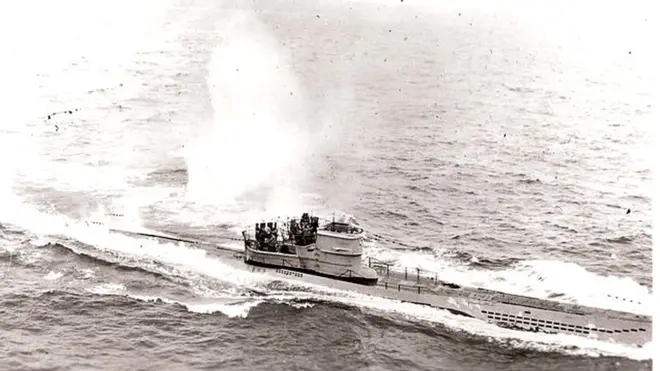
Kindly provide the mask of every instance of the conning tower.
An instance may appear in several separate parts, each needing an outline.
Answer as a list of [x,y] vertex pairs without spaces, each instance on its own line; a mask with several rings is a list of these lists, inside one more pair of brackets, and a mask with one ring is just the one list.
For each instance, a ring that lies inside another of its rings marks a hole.
[[378,278],[375,270],[362,265],[362,248],[363,230],[352,224],[333,221],[320,227],[318,217],[310,217],[308,213],[303,213],[300,220],[294,219],[287,223],[288,228],[278,231],[276,223],[256,223],[255,228],[255,238],[251,239],[244,231],[245,245],[245,263],[265,266],[285,268],[358,283],[372,285],[377,283]]

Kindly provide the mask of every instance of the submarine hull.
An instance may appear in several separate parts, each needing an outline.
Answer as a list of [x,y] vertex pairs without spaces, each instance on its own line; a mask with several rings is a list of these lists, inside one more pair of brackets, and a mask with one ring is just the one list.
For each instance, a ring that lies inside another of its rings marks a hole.
[[328,288],[435,307],[455,314],[479,319],[506,328],[528,332],[561,333],[641,347],[651,341],[652,321],[650,316],[552,301],[500,292],[486,289],[466,287],[438,280],[435,275],[425,275],[416,270],[400,272],[391,270],[388,266],[369,263],[376,273],[376,277],[363,282],[349,277],[329,277],[301,267],[290,267],[278,266],[264,262],[250,261],[246,252],[218,247],[211,244],[167,236],[114,230],[112,231],[149,238],[172,240],[214,249],[214,255],[224,263],[238,269],[257,274],[265,274],[269,277],[317,285]]
[[642,346],[651,341],[651,332],[652,322],[648,316],[539,299],[478,288],[463,287],[452,283],[443,282],[432,276],[417,275],[416,270],[411,272],[394,272],[387,268],[375,269],[378,273],[377,280],[362,284],[344,279],[325,277],[317,273],[298,268],[279,267],[246,260],[243,252],[235,251],[230,253],[218,249],[217,256],[224,261],[231,261],[234,267],[256,273],[263,273],[273,277],[313,284],[339,290],[348,291],[400,301],[430,306],[446,310],[454,314],[475,318],[503,327],[521,331],[551,333],[561,333],[631,345]]

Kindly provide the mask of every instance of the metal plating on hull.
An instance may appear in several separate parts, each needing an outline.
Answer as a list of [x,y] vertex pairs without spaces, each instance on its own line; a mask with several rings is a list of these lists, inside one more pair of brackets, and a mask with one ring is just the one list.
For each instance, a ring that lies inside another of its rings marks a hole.
[[[299,220],[292,219],[278,229],[277,222],[256,223],[253,238],[248,231],[243,231],[244,248],[242,252],[216,246],[217,256],[225,263],[237,268],[257,273],[264,273],[276,277],[401,301],[432,306],[456,314],[475,318],[507,328],[523,331],[572,334],[612,342],[641,346],[651,341],[652,321],[650,316],[559,302],[505,293],[481,288],[465,287],[438,279],[437,274],[417,269],[406,269],[396,272],[388,264],[369,258],[363,260],[362,249],[363,230],[348,223],[330,222],[320,227],[318,219],[305,213]],[[113,230],[117,232],[202,245],[211,245],[207,243],[152,233],[143,233]]]

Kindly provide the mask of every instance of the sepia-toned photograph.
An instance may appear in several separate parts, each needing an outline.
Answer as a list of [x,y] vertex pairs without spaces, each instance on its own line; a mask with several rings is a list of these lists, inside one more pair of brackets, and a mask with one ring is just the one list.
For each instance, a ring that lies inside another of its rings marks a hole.
[[652,171],[657,170],[658,36],[657,6],[653,1],[473,0],[5,0],[0,11],[0,371],[62,370],[395,371],[651,371],[657,350],[653,338],[653,195]]

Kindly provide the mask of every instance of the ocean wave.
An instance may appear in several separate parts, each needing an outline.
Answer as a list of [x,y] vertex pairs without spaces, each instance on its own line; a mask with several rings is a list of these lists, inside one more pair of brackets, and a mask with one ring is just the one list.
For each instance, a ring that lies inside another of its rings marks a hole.
[[160,184],[168,184],[172,183],[181,184],[187,184],[188,180],[188,172],[187,168],[163,168],[152,171],[147,174],[146,181],[153,183]]
[[147,277],[151,277],[177,283],[178,284],[187,285],[183,276],[179,275],[171,269],[167,269],[167,273],[155,271],[146,268],[144,264],[154,265],[153,261],[147,262],[124,258],[114,259],[110,256],[98,254],[91,251],[83,251],[67,245],[53,242],[48,242],[40,248],[49,249],[60,255],[67,256],[74,256],[81,263],[91,266],[97,266],[99,265],[111,268],[120,272],[136,272]]
[[500,270],[508,268],[518,263],[522,259],[514,258],[482,258],[474,257],[469,262],[470,266],[477,268],[483,269],[494,270]]
[[120,297],[130,302],[160,305],[170,305],[192,313],[205,314],[221,313],[229,317],[239,317],[244,318],[248,315],[250,310],[263,302],[263,300],[245,296],[217,298],[193,299],[174,299],[163,296],[144,295],[127,292],[126,290],[108,290],[102,287],[87,290],[90,294],[106,297]]
[[383,212],[383,215],[387,218],[393,218],[399,220],[405,220],[409,219],[408,215],[405,214],[405,213],[393,211],[391,210],[387,210]]
[[641,240],[650,239],[651,237],[650,235],[644,232],[639,233],[634,235],[624,235],[616,237],[606,238],[604,240],[600,240],[610,243],[619,244],[631,244],[636,241]]
[[540,184],[542,183],[540,179],[538,178],[534,178],[536,179],[524,179],[518,180],[519,183],[528,184]]
[[510,268],[522,259],[502,257],[503,258],[481,256],[475,255],[462,249],[453,247],[445,250],[440,255],[441,258],[447,258],[465,265],[476,269],[493,270],[500,270]]

